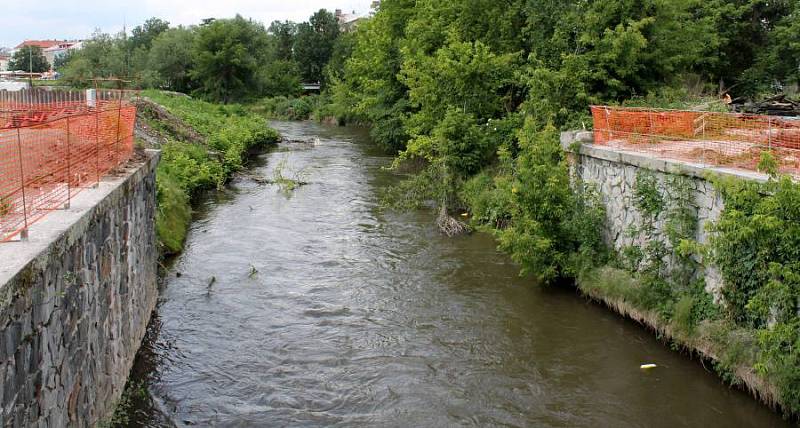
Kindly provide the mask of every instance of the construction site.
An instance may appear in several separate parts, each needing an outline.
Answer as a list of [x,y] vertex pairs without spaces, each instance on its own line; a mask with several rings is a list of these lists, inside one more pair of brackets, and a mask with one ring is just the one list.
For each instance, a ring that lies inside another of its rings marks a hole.
[[26,239],[28,227],[52,211],[68,208],[71,198],[82,190],[96,185],[102,177],[129,159],[133,152],[133,133],[136,109],[130,102],[130,94],[124,91],[88,90],[55,91],[35,89],[12,92],[0,91],[0,242],[15,239]]

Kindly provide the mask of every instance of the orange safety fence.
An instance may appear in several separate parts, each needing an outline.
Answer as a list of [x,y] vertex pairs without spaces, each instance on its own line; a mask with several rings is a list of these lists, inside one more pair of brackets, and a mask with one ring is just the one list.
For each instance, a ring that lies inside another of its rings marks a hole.
[[52,211],[69,207],[70,200],[82,189],[96,185],[104,175],[129,159],[133,153],[136,107],[121,94],[108,93],[102,96],[99,92],[83,100],[77,94],[74,101],[45,103],[5,102],[0,92],[0,243],[19,236],[25,238],[29,227]]
[[800,175],[800,120],[786,117],[731,113],[592,106],[595,144],[613,147],[622,150],[646,153],[657,157],[710,165],[756,170],[763,151],[770,151],[776,160],[780,171],[789,174]]

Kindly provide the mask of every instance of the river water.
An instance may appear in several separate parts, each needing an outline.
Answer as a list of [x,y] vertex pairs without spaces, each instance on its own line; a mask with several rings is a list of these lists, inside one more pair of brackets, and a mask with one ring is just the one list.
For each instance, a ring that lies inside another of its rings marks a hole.
[[[251,178],[241,178],[200,206],[184,252],[168,269],[160,303],[132,379],[149,392],[155,405],[130,411],[130,425],[265,426],[541,426],[564,427],[784,427],[782,419],[741,392],[727,388],[713,374],[665,346],[640,327],[581,297],[568,287],[541,288],[522,277],[507,257],[497,252],[492,238],[479,234],[449,239],[436,232],[430,212],[398,213],[379,210],[379,190],[397,180],[382,168],[391,160],[370,147],[362,130],[303,123],[276,122],[272,125],[290,139],[320,139],[316,144],[284,143],[260,157],[252,173],[272,179],[278,167],[286,177],[296,175],[309,183],[289,193]],[[638,368],[643,363],[656,363],[659,368],[645,373]]]

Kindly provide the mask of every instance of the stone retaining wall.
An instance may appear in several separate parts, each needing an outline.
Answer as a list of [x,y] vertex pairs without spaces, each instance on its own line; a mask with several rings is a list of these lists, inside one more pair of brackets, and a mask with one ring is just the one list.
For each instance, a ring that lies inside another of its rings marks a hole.
[[[650,154],[623,151],[593,144],[592,132],[579,132],[566,132],[561,134],[562,147],[570,154],[571,176],[595,187],[599,192],[606,210],[604,237],[608,245],[619,251],[630,246],[643,247],[647,238],[639,233],[629,233],[643,225],[643,216],[635,206],[635,188],[638,174],[649,173],[656,181],[658,190],[667,202],[673,200],[671,181],[676,177],[686,178],[691,189],[692,208],[698,219],[694,239],[701,244],[708,243],[707,223],[718,220],[725,205],[721,196],[708,179],[711,174],[723,176],[727,175],[750,180],[767,181],[767,176],[762,174],[672,160],[659,159]],[[716,268],[698,258],[699,268],[695,275],[704,275],[707,290],[719,301],[722,280]],[[659,214],[654,223],[654,236],[663,237],[666,232],[666,211]]]
[[29,242],[0,243],[0,426],[40,426],[44,427],[91,426],[108,417],[120,397],[158,296],[156,272],[157,254],[154,223],[156,204],[155,170],[159,156],[158,152],[147,152],[144,161],[132,163],[116,177],[103,179],[98,188],[85,190],[73,198],[70,209],[53,213],[31,228]]

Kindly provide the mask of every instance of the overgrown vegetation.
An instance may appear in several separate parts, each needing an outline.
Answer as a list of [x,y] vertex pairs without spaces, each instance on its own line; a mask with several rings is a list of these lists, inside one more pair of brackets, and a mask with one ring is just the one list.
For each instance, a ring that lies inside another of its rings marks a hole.
[[252,110],[269,118],[285,120],[306,120],[311,118],[315,111],[322,107],[318,96],[293,97],[277,96],[279,97],[266,98],[256,103],[251,106]]
[[246,101],[266,97],[300,95],[301,81],[326,85],[341,66],[348,52],[349,38],[340,34],[339,22],[332,12],[322,9],[312,15],[307,22],[298,23],[274,21],[268,28],[259,22],[239,16],[228,19],[207,19],[197,25],[170,27],[169,23],[158,18],[152,18],[134,28],[131,35],[120,33],[115,35],[97,33],[83,43],[82,49],[73,51],[53,66],[64,75],[63,81],[71,86],[84,87],[92,85],[94,78],[123,77],[136,87],[164,89],[188,93],[213,101],[226,103]]
[[[642,221],[628,232],[631,244],[616,254],[609,254],[602,241],[604,214],[595,190],[570,177],[558,139],[558,130],[589,127],[588,105],[601,103],[726,111],[722,97],[755,98],[781,90],[795,95],[800,78],[799,32],[800,2],[747,0],[588,1],[570,0],[435,1],[384,0],[375,16],[356,30],[350,55],[326,95],[340,121],[355,120],[370,124],[374,142],[398,154],[394,168],[415,173],[386,195],[391,207],[434,207],[438,213],[469,212],[472,226],[492,233],[525,273],[544,283],[576,277],[587,290],[617,299],[653,316],[685,340],[712,342],[719,353],[718,370],[733,373],[742,365],[757,366],[761,374],[781,387],[781,399],[792,412],[800,410],[800,371],[795,350],[798,346],[797,235],[790,221],[800,205],[789,182],[781,179],[768,197],[759,190],[727,190],[728,207],[714,233],[717,238],[706,248],[695,242],[699,220],[690,181],[643,174],[636,180],[634,203]],[[717,305],[705,288],[702,262],[716,261],[725,279],[724,305]]]
[[284,158],[274,167],[273,176],[271,183],[277,185],[281,192],[287,195],[299,187],[308,184],[304,179],[304,171],[301,170],[297,171],[288,171],[288,158]]
[[800,187],[788,177],[778,177],[765,184],[741,181],[717,181],[717,186],[723,193],[727,207],[713,229],[715,234],[712,245],[714,263],[718,266],[725,282],[723,292],[726,315],[735,325],[753,330],[758,341],[757,370],[779,387],[784,405],[794,412],[800,412],[800,302],[800,208]]
[[[587,126],[589,103],[647,103],[665,106],[715,104],[720,94],[753,95],[779,81],[784,87],[798,83],[797,73],[767,71],[762,54],[779,42],[771,34],[792,26],[791,17],[800,6],[793,3],[669,1],[553,1],[449,2],[391,0],[383,1],[376,16],[357,29],[351,55],[328,93],[333,112],[346,112],[348,119],[369,123],[375,143],[400,153],[394,167],[416,170],[418,174],[389,193],[396,206],[419,206],[431,203],[441,212],[471,211],[473,226],[494,231],[504,249],[529,273],[545,281],[574,276],[586,265],[601,263],[606,259],[597,231],[603,215],[590,189],[581,189],[576,195],[569,190],[569,176],[558,141],[558,129]],[[651,260],[689,244],[659,242],[646,249]],[[718,52],[729,52],[746,39],[745,62]],[[669,276],[659,264],[648,263],[654,279]],[[800,56],[791,53],[784,61],[800,65]],[[691,303],[685,300],[680,307],[684,313]],[[730,16],[736,16],[736,26],[730,27]],[[750,39],[758,34],[756,46]],[[655,205],[644,210],[662,209]]]
[[98,421],[97,428],[104,428],[125,427],[130,426],[131,422],[129,415],[132,413],[136,401],[144,400],[148,398],[149,394],[144,384],[140,384],[133,382],[127,382],[120,398],[114,405],[114,412],[108,418]]
[[[722,349],[716,368],[730,374],[743,364],[750,365],[781,388],[781,399],[790,411],[800,412],[798,284],[800,193],[788,179],[777,179],[765,186],[748,183],[720,183],[727,205],[708,248],[694,242],[698,220],[691,186],[683,179],[666,180],[645,173],[637,178],[633,199],[642,223],[628,231],[632,243],[617,254],[606,249],[601,236],[605,215],[596,190],[569,176],[566,158],[558,143],[559,130],[589,127],[588,105],[598,103],[726,110],[722,97],[755,98],[781,90],[795,96],[800,78],[800,3],[796,0],[498,0],[383,0],[372,18],[360,24],[354,32],[340,32],[329,12],[319,11],[306,25],[275,21],[268,29],[248,19],[208,20],[195,27],[169,29],[163,22],[150,20],[131,38],[99,35],[65,65],[65,76],[77,85],[92,76],[132,75],[139,85],[178,90],[225,102],[270,98],[254,103],[253,109],[269,116],[293,119],[336,117],[337,121],[369,124],[374,142],[398,155],[393,167],[412,174],[385,195],[388,204],[398,207],[432,207],[448,230],[476,228],[490,232],[525,272],[544,284],[576,276],[584,289],[624,301],[655,316],[686,340],[705,340]],[[245,114],[240,107],[218,107],[180,98],[163,97],[160,101],[204,135],[203,143],[170,143],[165,149],[165,178],[159,182],[159,195],[185,207],[181,199],[161,195],[180,194],[187,200],[199,189],[220,185],[242,163],[242,152],[271,136],[258,135],[237,118]],[[724,278],[723,305],[716,305],[705,288],[699,260],[716,262]],[[174,208],[160,221],[165,248],[181,242],[183,235],[168,236],[188,213]],[[321,81],[322,95],[298,98],[300,81]],[[469,227],[460,227],[463,213],[469,213]]]
[[243,167],[248,151],[278,141],[279,135],[267,126],[263,119],[250,113],[240,105],[222,105],[209,103],[184,96],[167,94],[155,91],[146,91],[144,96],[165,108],[199,134],[197,141],[187,141],[186,134],[174,132],[175,126],[167,126],[144,110],[141,117],[149,127],[162,135],[168,141],[162,145],[162,158],[157,174],[158,209],[156,226],[162,253],[172,253],[181,251],[191,217],[190,201],[203,190],[221,187],[233,173]]
[[[693,241],[697,228],[697,218],[690,186],[686,179],[673,176],[663,183],[651,174],[645,172],[638,175],[634,191],[636,208],[642,217],[640,226],[628,232],[634,243],[620,251],[618,258],[609,265],[582,272],[577,284],[588,293],[628,304],[632,308],[653,314],[661,326],[669,326],[679,343],[700,347],[717,355],[715,368],[728,383],[741,383],[740,374],[749,368],[778,388],[780,403],[791,413],[800,413],[800,299],[800,240],[797,236],[800,217],[800,186],[790,178],[774,176],[768,183],[731,179],[711,178],[726,203],[721,218],[710,226],[711,242],[704,247]],[[721,292],[724,304],[715,304],[713,298],[705,289],[703,269],[698,258],[719,268],[723,281]],[[665,226],[661,235],[653,225],[657,220]]]
[[[697,208],[691,183],[687,177],[673,176],[661,180],[652,172],[641,170],[637,173],[633,194],[633,205],[640,218],[624,233],[628,242],[609,263],[609,267],[620,270],[615,274],[592,272],[583,272],[583,277],[579,279],[579,285],[594,295],[604,295],[630,304],[637,309],[654,313],[666,325],[670,325],[678,335],[691,337],[701,322],[718,320],[720,311],[705,288],[703,267],[698,263],[699,253],[704,252],[695,240],[698,228]],[[620,281],[619,276],[629,276],[630,280]],[[626,284],[621,291],[616,282]],[[609,281],[604,275],[614,279]]]

